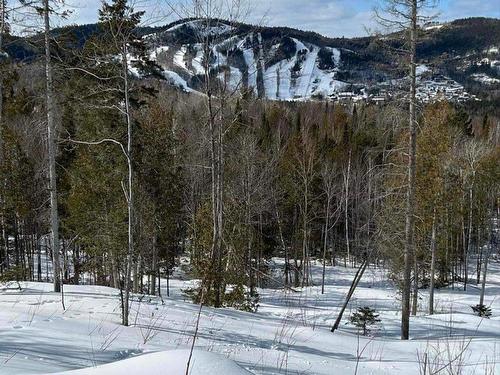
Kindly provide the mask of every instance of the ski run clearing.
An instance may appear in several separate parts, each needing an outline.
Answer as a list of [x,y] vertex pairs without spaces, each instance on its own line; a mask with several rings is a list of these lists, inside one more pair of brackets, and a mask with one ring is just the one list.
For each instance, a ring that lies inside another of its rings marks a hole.
[[[356,271],[341,265],[327,267],[327,287],[322,296],[320,285],[288,291],[281,289],[260,289],[260,308],[256,314],[227,309],[202,308],[198,334],[190,368],[190,374],[379,374],[421,374],[423,358],[427,358],[431,370],[443,374],[500,374],[500,283],[500,262],[491,260],[484,303],[492,308],[492,319],[482,319],[473,315],[470,306],[479,303],[479,287],[472,283],[465,293],[461,284],[439,289],[436,296],[436,315],[427,315],[428,290],[421,290],[418,315],[411,318],[411,341],[400,341],[400,299],[385,270],[371,266],[364,275],[345,314],[340,329],[332,334],[330,330]],[[118,291],[109,287],[67,285],[64,289],[66,311],[62,310],[60,296],[51,292],[52,285],[47,283],[22,282],[20,291],[16,283],[3,284],[0,295],[0,374],[33,374],[50,373],[114,375],[119,374],[154,374],[177,375],[185,373],[198,315],[199,307],[189,301],[181,291],[194,285],[194,281],[186,280],[178,271],[170,282],[170,297],[166,297],[166,281],[162,279],[164,304],[159,297],[134,296],[129,327],[120,326],[120,300]],[[380,314],[381,322],[370,337],[359,336],[355,327],[345,324],[353,311],[362,306],[371,306]],[[315,284],[320,284],[322,267],[319,262],[312,265]],[[277,269],[283,262],[274,258],[273,264]]]

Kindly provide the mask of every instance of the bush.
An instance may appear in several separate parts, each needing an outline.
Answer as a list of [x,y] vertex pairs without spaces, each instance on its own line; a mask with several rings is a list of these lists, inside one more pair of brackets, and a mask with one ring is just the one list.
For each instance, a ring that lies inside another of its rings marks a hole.
[[[236,284],[233,289],[224,295],[222,303],[224,307],[231,307],[241,311],[256,312],[259,306],[259,296],[256,290],[251,292],[241,284]],[[193,303],[199,304],[201,302],[202,290],[202,284],[193,288],[184,289],[183,292],[187,297],[191,299]],[[215,294],[212,289],[209,293],[206,289],[203,292],[204,305],[211,306],[215,306]]]
[[22,289],[19,281],[24,279],[25,269],[21,266],[16,266],[8,270],[4,271],[2,275],[0,275],[0,284],[4,284],[8,287],[9,285],[13,283],[17,283],[17,286],[20,291]]
[[252,312],[256,312],[259,306],[259,294],[255,291],[246,291],[242,284],[239,284],[234,287],[234,289],[225,295],[225,306],[234,308],[243,311]]
[[379,318],[378,320],[379,314],[374,313],[377,312],[369,307],[362,307],[357,309],[359,310],[350,316],[350,323],[357,327],[358,329],[362,329],[362,334],[365,336],[370,333],[370,327],[375,325],[381,321]]
[[473,310],[474,314],[480,317],[487,318],[489,319],[491,317],[492,313],[491,308],[486,306],[482,304],[479,304],[475,306],[471,306],[472,310]]

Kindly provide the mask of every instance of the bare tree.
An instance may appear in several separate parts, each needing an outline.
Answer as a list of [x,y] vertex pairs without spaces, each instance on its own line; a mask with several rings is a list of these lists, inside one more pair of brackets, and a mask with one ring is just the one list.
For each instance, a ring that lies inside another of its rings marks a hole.
[[430,275],[429,298],[429,313],[430,315],[434,314],[434,302],[435,280],[436,256],[436,246],[437,248],[436,239],[436,209],[434,209],[432,221],[431,244],[431,270]]
[[[7,31],[7,0],[0,0],[0,67],[4,64],[3,60],[7,57],[3,51],[4,45],[4,37]],[[5,232],[5,220],[4,213],[5,209],[4,196],[4,182],[0,181],[2,192],[0,196],[0,216],[0,223],[2,226],[2,240],[4,248],[3,251],[3,256],[5,257],[3,266],[9,267],[8,250],[8,245]],[[2,72],[4,71],[3,66],[0,75],[0,165],[3,164],[4,157],[3,156],[3,85],[3,78]]]
[[[226,1],[220,0],[189,0],[179,5],[171,2],[170,7],[180,18],[190,18],[194,20],[191,24],[195,36],[202,49],[203,85],[203,92],[205,101],[206,125],[209,130],[211,187],[212,237],[210,270],[207,270],[207,276],[204,282],[208,289],[206,295],[210,295],[210,290],[213,290],[215,307],[222,307],[222,295],[224,291],[223,270],[225,209],[224,204],[225,176],[225,136],[228,130],[235,123],[234,119],[227,118],[226,110],[229,99],[241,89],[241,82],[235,82],[231,84],[226,73],[222,79],[216,75],[222,67],[230,52],[223,56],[216,47],[225,33],[219,33],[219,28],[231,27],[244,16],[246,11],[243,0]],[[211,66],[213,56],[216,61],[215,66]]]
[[[338,204],[336,209],[333,211],[333,206],[335,202],[335,196],[338,188],[337,183],[338,172],[336,164],[331,160],[327,160],[321,169],[322,185],[323,195],[324,193],[325,219],[323,233],[323,254],[322,277],[322,284],[321,293],[324,294],[325,287],[326,265],[326,259],[328,247],[330,243],[330,232],[336,225],[340,217],[341,204]],[[333,263],[333,248],[330,255],[332,258],[332,265]]]
[[46,91],[46,109],[47,131],[48,159],[49,180],[50,200],[50,221],[52,241],[53,270],[54,286],[54,292],[61,292],[61,272],[59,255],[60,251],[59,228],[58,203],[57,198],[56,154],[57,150],[55,139],[57,128],[55,114],[55,99],[53,83],[53,69],[51,55],[51,39],[50,34],[51,30],[50,17],[52,10],[48,0],[43,0],[44,35],[45,45],[45,69]]
[[490,233],[490,237],[487,251],[484,257],[483,271],[482,276],[481,286],[480,297],[479,305],[484,305],[484,301],[488,266],[489,259],[493,252],[494,248],[497,243],[497,228],[494,228],[494,226],[498,226],[498,216],[500,207],[497,207],[495,218],[493,213],[495,210],[495,201],[497,198],[497,191],[493,189],[494,196],[492,204],[491,216],[489,220],[490,225],[489,226]]
[[[7,0],[0,0],[0,65],[6,57],[3,51],[4,43],[4,36],[7,31],[7,27],[6,23],[7,19]],[[0,75],[0,162],[3,158],[1,154],[2,153],[3,135],[3,77],[4,76]]]
[[469,207],[468,208],[468,219],[467,242],[464,248],[464,290],[466,290],[468,282],[468,260],[470,252],[472,248],[473,219],[474,203],[474,195],[476,174],[479,167],[479,164],[486,151],[483,145],[473,140],[471,140],[464,145],[463,153],[464,171],[464,181],[467,185]]
[[[408,149],[407,182],[404,245],[404,264],[402,296],[401,340],[408,340],[410,328],[409,320],[410,314],[411,279],[412,260],[415,255],[415,214],[416,206],[415,201],[416,183],[416,147],[417,125],[417,100],[416,96],[417,82],[416,68],[417,60],[417,48],[419,24],[428,21],[430,17],[423,14],[424,8],[434,5],[437,1],[429,0],[384,0],[385,6],[382,10],[376,9],[375,14],[380,25],[392,31],[399,31],[405,36],[406,42],[400,50],[408,58],[409,70],[409,126],[408,130],[409,136]],[[415,283],[417,278],[415,274]]]

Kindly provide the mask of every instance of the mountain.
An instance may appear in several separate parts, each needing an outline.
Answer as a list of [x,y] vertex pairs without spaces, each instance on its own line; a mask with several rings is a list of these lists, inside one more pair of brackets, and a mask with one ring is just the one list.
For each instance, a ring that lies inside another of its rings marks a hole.
[[[253,91],[256,96],[276,100],[300,100],[314,98],[356,99],[377,98],[381,100],[390,96],[405,84],[406,69],[382,46],[379,38],[327,38],[315,33],[286,28],[261,28],[243,24],[232,24],[218,20],[208,27],[199,20],[183,20],[147,35],[152,47],[151,57],[164,69],[166,78],[171,82],[187,90],[198,90],[204,82],[204,62],[207,54],[201,42],[207,37],[211,40],[212,49],[208,52],[211,70],[221,79],[226,79],[232,89],[247,89]],[[500,19],[473,18],[444,24],[430,24],[422,29],[422,40],[418,49],[420,64],[417,69],[421,84],[418,96],[425,102],[443,95],[451,100],[466,100],[480,96],[485,97],[500,87]],[[394,34],[383,37],[383,43],[395,47],[400,47],[400,35]]]
[[[281,27],[257,27],[246,24],[215,20],[207,27],[201,20],[184,19],[162,27],[141,29],[140,33],[148,40],[150,56],[162,69],[166,81],[186,91],[200,91],[204,81],[204,64],[208,59],[212,76],[226,81],[231,89],[252,91],[257,97],[275,100],[302,100],[314,98],[385,100],[396,95],[405,87],[407,68],[384,47],[401,47],[399,34],[386,35],[382,38],[369,37],[359,38],[327,38],[316,33]],[[442,96],[452,100],[498,97],[500,85],[500,19],[470,18],[442,24],[429,24],[421,29],[422,37],[418,47],[419,65],[417,69],[420,81],[419,98],[424,101],[430,101]],[[73,35],[72,43],[80,46],[92,35],[99,32],[98,25],[86,25],[54,30],[55,35]],[[7,52],[17,58],[33,58],[37,56],[36,44],[19,38],[8,45]],[[210,51],[204,51],[204,40],[210,40]]]

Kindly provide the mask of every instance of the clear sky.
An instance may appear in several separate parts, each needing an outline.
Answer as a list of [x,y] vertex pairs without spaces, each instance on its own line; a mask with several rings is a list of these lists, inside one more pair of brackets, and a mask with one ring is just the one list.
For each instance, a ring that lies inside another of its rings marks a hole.
[[[372,9],[382,0],[247,0],[250,5],[250,14],[242,21],[260,24],[264,26],[287,26],[307,30],[315,31],[323,35],[335,37],[344,36],[349,37],[367,35],[366,27],[373,29],[374,25]],[[480,16],[500,18],[500,0],[440,0],[437,10],[440,14],[439,18],[446,21],[461,18]],[[70,20],[71,23],[94,23],[97,19],[97,12],[102,0],[70,0],[74,6],[74,13]],[[166,9],[168,4],[187,0],[149,0],[150,4],[154,2],[155,16],[158,11],[158,7]],[[162,23],[174,20],[176,16],[171,16]]]

